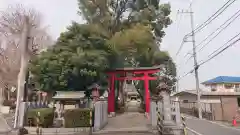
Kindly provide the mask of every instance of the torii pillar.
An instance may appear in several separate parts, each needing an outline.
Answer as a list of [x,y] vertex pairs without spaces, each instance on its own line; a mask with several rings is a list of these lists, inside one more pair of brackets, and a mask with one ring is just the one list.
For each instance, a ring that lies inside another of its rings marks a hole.
[[109,85],[108,100],[108,111],[111,116],[115,116],[115,91],[114,86],[115,78],[115,74],[109,74]]

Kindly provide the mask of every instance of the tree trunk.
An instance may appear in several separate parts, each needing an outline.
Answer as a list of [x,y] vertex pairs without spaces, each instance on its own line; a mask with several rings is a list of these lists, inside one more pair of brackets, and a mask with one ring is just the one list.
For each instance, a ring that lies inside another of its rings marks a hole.
[[29,25],[28,26],[29,22],[28,17],[25,17],[23,23],[24,21],[24,26],[23,31],[21,37],[21,42],[20,46],[21,54],[21,60],[20,71],[18,75],[17,93],[17,99],[15,115],[14,127],[16,128],[18,121],[19,112],[19,108],[20,102],[24,101],[23,100],[24,90],[26,74],[28,70],[28,64],[30,57],[30,55],[28,51],[28,47]]

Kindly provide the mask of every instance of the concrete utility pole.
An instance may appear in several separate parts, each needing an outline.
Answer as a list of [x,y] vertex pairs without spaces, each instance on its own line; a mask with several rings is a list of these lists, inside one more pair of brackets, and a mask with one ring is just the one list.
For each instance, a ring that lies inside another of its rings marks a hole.
[[194,66],[195,76],[196,86],[197,94],[198,114],[200,119],[202,119],[202,112],[200,99],[201,95],[200,91],[199,82],[198,70],[199,66],[197,62],[196,46],[195,36],[194,27],[193,13],[192,8],[192,2],[191,0],[190,7],[190,12],[191,20],[192,36],[193,50]]
[[202,112],[200,99],[201,95],[201,93],[199,85],[199,81],[198,70],[199,66],[197,61],[196,46],[195,34],[194,27],[194,21],[193,17],[192,4],[192,0],[190,2],[190,11],[182,11],[178,13],[186,13],[190,14],[191,22],[191,29],[192,31],[190,37],[191,35],[192,39],[191,41],[183,41],[186,42],[192,42],[193,48],[193,55],[194,63],[195,79],[196,85],[197,95],[197,99],[198,113],[199,119],[202,119]]
[[28,62],[30,58],[30,56],[28,50],[29,30],[29,21],[27,16],[25,16],[23,22],[24,25],[23,30],[21,36],[20,45],[19,45],[21,53],[21,60],[20,71],[18,75],[17,93],[16,111],[15,112],[14,128],[18,128],[17,127],[19,120],[19,115],[20,103],[23,102],[24,91],[25,81],[28,66]]

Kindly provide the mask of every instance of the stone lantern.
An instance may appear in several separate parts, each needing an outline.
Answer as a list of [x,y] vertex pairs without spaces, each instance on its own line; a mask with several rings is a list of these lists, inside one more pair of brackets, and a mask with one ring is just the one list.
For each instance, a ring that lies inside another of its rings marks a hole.
[[95,83],[88,88],[89,90],[90,88],[92,95],[92,97],[94,102],[98,101],[98,100],[100,96],[99,92],[100,86],[97,84]]

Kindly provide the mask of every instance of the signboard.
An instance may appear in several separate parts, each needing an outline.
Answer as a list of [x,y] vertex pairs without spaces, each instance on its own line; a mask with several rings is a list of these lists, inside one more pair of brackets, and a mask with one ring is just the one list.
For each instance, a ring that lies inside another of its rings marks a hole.
[[15,92],[16,88],[14,87],[12,87],[11,90],[11,92]]

